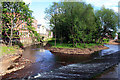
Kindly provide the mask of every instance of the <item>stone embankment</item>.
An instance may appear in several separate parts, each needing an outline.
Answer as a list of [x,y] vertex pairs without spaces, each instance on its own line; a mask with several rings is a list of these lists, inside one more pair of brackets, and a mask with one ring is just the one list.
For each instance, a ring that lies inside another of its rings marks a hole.
[[[29,61],[31,60],[25,59],[22,57],[22,52],[25,50],[20,48],[16,53],[12,54],[7,54],[3,56],[0,56],[0,77],[6,75],[4,74],[10,73],[14,71],[16,71],[23,68],[33,62]],[[32,45],[39,44],[42,42],[35,42],[37,43],[29,44],[24,45],[24,48]],[[1,46],[5,46],[7,45],[1,44]]]
[[95,52],[95,51],[99,51],[104,49],[108,49],[108,47],[101,45],[99,46],[95,46],[91,48],[87,48],[83,49],[77,48],[70,49],[68,48],[57,48],[47,47],[46,49],[53,53],[58,53],[71,54],[91,54]]
[[85,62],[76,64],[72,64],[65,66],[59,68],[49,72],[45,72],[40,74],[38,74],[35,76],[29,77],[29,79],[37,79],[44,80],[48,79],[51,80],[58,79],[73,80],[87,80],[95,78],[102,73],[112,67],[116,65],[120,62],[120,51],[117,52],[110,55],[108,55],[101,57],[97,57],[92,60]]

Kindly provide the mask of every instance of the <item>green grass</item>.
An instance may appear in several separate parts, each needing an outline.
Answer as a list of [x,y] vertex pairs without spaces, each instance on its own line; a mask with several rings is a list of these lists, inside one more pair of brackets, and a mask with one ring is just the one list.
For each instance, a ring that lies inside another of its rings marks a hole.
[[56,46],[54,46],[54,42],[52,46],[52,47],[61,48],[74,48],[72,44],[71,44],[61,43],[63,44],[56,43]]
[[8,54],[15,54],[19,47],[16,46],[12,47],[14,46],[9,47],[5,46],[0,46],[0,56],[2,56]]
[[54,40],[47,42],[51,45],[53,46],[51,47],[58,48],[82,48],[80,49],[88,48],[92,48],[90,47],[101,45],[101,44],[92,43],[86,44],[88,43],[83,44],[85,43],[78,43],[76,47],[72,46],[74,45],[70,43],[69,44],[67,43],[63,43],[61,44],[57,42],[55,47],[54,42]]
[[103,39],[103,43],[109,43],[109,39]]
[[53,38],[49,38],[44,40],[42,41],[49,41],[53,40]]

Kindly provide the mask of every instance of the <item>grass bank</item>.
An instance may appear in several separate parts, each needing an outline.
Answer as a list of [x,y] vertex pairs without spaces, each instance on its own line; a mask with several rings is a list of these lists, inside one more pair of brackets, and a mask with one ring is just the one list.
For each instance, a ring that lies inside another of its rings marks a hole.
[[54,40],[50,40],[52,41],[48,41],[48,45],[49,44],[52,46],[50,47],[57,48],[81,48],[79,49],[90,48],[96,46],[102,45],[103,44],[95,43],[88,43],[90,44],[84,43],[86,44],[82,43],[78,43],[76,47],[74,47],[72,43],[64,43],[60,44],[59,42],[56,43],[56,47],[55,44]]
[[69,43],[64,43],[60,44],[58,41],[56,44],[56,46],[54,46],[54,40],[50,41],[48,41],[48,43],[45,48],[46,49],[53,53],[57,53],[68,54],[83,54],[81,55],[91,54],[97,51],[104,50],[102,49],[107,49],[109,48],[101,44],[95,43],[88,43],[90,44],[84,43],[86,44],[82,43],[78,43],[76,47],[74,47],[72,43],[67,44]]
[[106,38],[104,40],[103,38],[103,43],[108,44],[110,40]]
[[19,47],[17,46],[13,46],[9,47],[5,45],[1,45],[3,46],[0,46],[0,56],[2,56],[8,54],[15,54],[19,49]]

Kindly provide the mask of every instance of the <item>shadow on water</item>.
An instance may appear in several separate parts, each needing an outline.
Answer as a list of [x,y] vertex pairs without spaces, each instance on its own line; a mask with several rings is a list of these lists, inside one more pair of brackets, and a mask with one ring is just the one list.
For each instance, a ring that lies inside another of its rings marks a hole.
[[31,60],[33,63],[32,64],[27,66],[23,69],[17,71],[10,74],[5,75],[4,78],[10,78],[8,79],[15,78],[19,78],[31,76],[36,74],[39,73],[50,71],[57,68],[70,64],[76,63],[80,63],[84,61],[92,60],[93,58],[102,56],[111,54],[112,53],[120,50],[120,45],[104,45],[110,48],[108,49],[99,51],[94,53],[90,55],[74,55],[62,54],[56,53],[58,54],[53,53],[49,52],[51,51],[45,50],[39,45],[33,45],[35,46],[31,46],[24,49],[26,50],[23,52],[23,58],[25,58]]

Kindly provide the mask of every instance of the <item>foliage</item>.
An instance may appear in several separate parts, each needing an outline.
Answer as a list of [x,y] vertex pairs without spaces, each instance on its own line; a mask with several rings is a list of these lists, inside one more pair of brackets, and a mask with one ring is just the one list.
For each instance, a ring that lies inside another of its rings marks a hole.
[[40,36],[34,31],[33,30],[32,25],[34,17],[33,19],[32,14],[32,12],[29,8],[29,3],[28,5],[24,3],[26,2],[2,2],[3,9],[2,10],[3,14],[2,12],[2,24],[3,22],[2,33],[3,37],[1,37],[5,40],[4,41],[8,43],[9,40],[9,46],[12,46],[12,41],[15,39],[19,39],[20,37],[20,35],[17,35],[17,33],[20,29],[21,31],[20,26],[21,24],[25,23],[28,25],[24,27],[28,27],[27,28],[31,34],[33,38],[31,39],[37,38],[38,41],[40,41]]
[[84,43],[86,44],[82,43],[78,44],[76,47],[72,46],[74,45],[70,43],[65,43],[61,44],[58,42],[57,41],[56,46],[54,46],[54,40],[48,41],[48,43],[53,47],[58,48],[81,48],[81,49],[94,47],[95,46],[102,45],[98,43],[97,44],[95,43],[88,43],[90,44]]
[[118,39],[120,39],[120,33],[118,33]]
[[18,51],[19,47],[17,46],[10,46],[12,47],[4,46],[0,46],[1,52],[0,51],[0,56],[7,54],[13,54]]
[[103,39],[103,43],[109,43],[109,39],[105,38]]
[[49,31],[49,37],[51,35],[51,31]]
[[38,34],[36,30],[35,32],[35,28],[31,26],[27,26],[27,28],[29,31],[30,35],[32,38],[32,39],[34,43],[36,38],[39,43],[41,40],[41,35],[40,37],[39,32]]
[[105,9],[104,5],[101,9],[101,10],[96,11],[96,17],[98,17],[99,18],[101,22],[102,30],[101,35],[102,33],[103,38],[106,37],[106,38],[110,38],[114,39],[115,37],[115,36],[117,29],[116,28],[118,24],[116,23],[118,23],[118,19],[117,15],[113,10],[109,9]]
[[74,47],[75,45],[77,48],[78,43],[97,43],[99,42],[100,44],[103,40],[102,39],[104,38],[106,34],[112,38],[114,38],[116,31],[117,21],[117,16],[114,12],[113,10],[109,9],[102,8],[102,9],[95,12],[90,4],[87,4],[83,2],[59,2],[57,3],[53,3],[50,7],[46,9],[45,14],[46,12],[46,20],[47,18],[50,22],[50,26],[52,27],[54,33],[57,37],[57,41],[58,39],[60,43],[66,42],[64,43],[72,43]]

